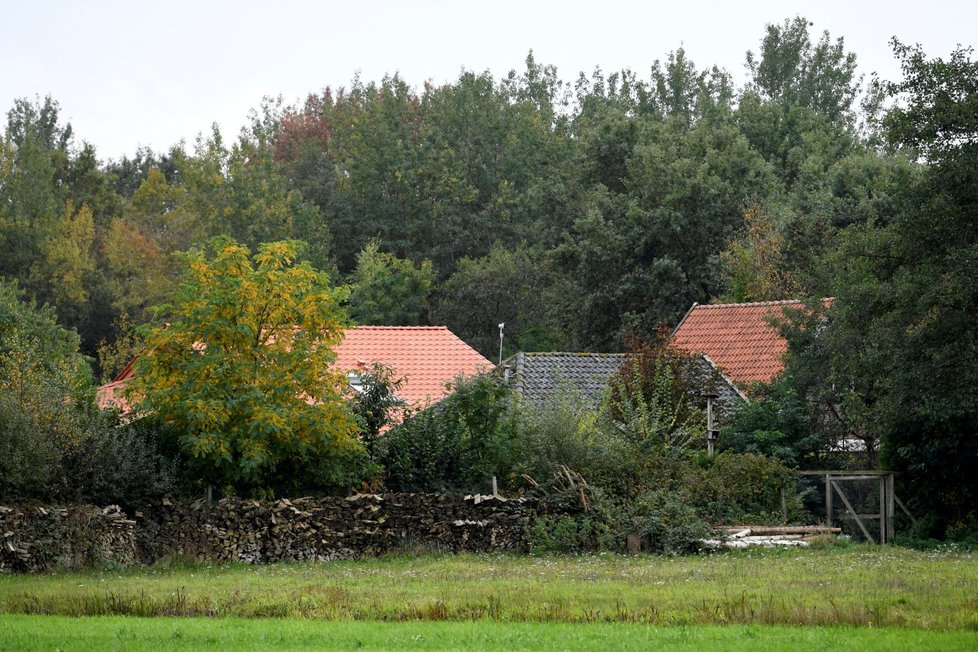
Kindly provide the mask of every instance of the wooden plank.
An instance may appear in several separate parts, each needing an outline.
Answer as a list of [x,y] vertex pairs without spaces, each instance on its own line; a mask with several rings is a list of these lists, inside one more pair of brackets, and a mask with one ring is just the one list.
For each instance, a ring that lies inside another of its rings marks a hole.
[[847,475],[843,476],[833,475],[831,479],[842,481],[880,481],[885,476],[877,475],[871,475],[861,474],[859,475]]
[[822,476],[827,475],[838,476],[842,476],[854,474],[870,476],[882,476],[889,475],[894,473],[890,471],[872,470],[816,470],[814,471],[795,471],[795,475],[808,476]]
[[[768,526],[740,525],[726,528],[732,537],[758,535],[762,536],[779,535],[835,534],[841,533],[841,528],[832,528],[814,525],[810,526]],[[750,534],[743,534],[746,532]]]
[[851,505],[839,486],[835,483],[834,479],[829,482],[833,488],[839,493],[839,495],[850,514],[854,515],[857,524],[865,535],[867,539],[872,542],[876,542],[869,533],[867,529]]
[[896,503],[911,520],[912,523],[916,524],[917,521],[900,499],[894,494],[894,499]]

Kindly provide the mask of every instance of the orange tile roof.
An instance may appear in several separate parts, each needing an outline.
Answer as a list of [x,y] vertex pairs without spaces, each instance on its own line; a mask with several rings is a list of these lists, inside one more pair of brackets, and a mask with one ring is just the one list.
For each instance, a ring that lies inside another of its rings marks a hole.
[[373,362],[381,362],[392,369],[396,377],[406,380],[397,394],[409,405],[421,405],[427,402],[436,402],[447,395],[446,384],[460,374],[473,375],[481,371],[491,371],[495,366],[444,326],[416,327],[372,326],[359,326],[346,331],[342,342],[336,349],[337,359],[333,366],[344,372],[354,371]]
[[[447,395],[446,384],[460,374],[473,375],[481,371],[491,371],[494,365],[444,326],[416,327],[376,326],[358,326],[345,331],[343,340],[335,349],[337,359],[332,367],[344,373],[357,370],[378,361],[393,369],[396,378],[405,379],[397,395],[412,407],[439,401]],[[100,408],[119,407],[126,413],[128,409],[124,397],[124,386],[133,373],[134,358],[114,380],[98,389],[97,398]]]
[[782,358],[787,349],[787,343],[769,322],[769,317],[780,318],[785,307],[804,308],[804,302],[797,300],[754,303],[701,305],[695,303],[673,334],[672,341],[677,348],[696,354],[706,354],[717,367],[734,382],[740,385],[746,385],[753,382],[769,382],[784,369]]

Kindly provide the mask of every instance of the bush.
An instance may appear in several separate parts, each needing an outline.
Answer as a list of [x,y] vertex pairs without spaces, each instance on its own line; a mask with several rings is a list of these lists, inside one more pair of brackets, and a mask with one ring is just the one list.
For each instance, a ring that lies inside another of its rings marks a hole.
[[696,551],[699,547],[698,540],[708,537],[711,530],[710,526],[701,516],[698,510],[691,504],[689,496],[678,491],[656,490],[644,494],[637,499],[631,507],[632,524],[627,533],[641,535],[652,553],[678,554]]
[[784,377],[771,384],[759,386],[755,400],[743,406],[735,415],[731,424],[721,431],[721,443],[726,450],[738,453],[751,453],[775,457],[790,466],[808,468],[820,468],[825,454],[832,447],[832,437],[826,434],[812,414],[812,407],[799,398],[791,377]]
[[507,478],[514,465],[515,449],[519,434],[519,422],[509,389],[495,376],[482,375],[469,379],[458,378],[451,386],[453,392],[439,404],[406,416],[402,424],[392,429],[377,442],[376,460],[385,467],[385,485],[393,491],[438,491],[451,492],[488,491],[492,476]]
[[793,471],[778,460],[763,455],[724,453],[711,458],[703,456],[691,460],[687,486],[692,500],[706,518],[714,523],[750,522],[755,523],[779,523],[783,520],[796,521],[802,518],[803,510],[800,497],[795,492],[795,477]]
[[615,538],[608,524],[590,516],[544,515],[533,520],[528,532],[532,552],[536,554],[578,554],[603,550],[617,550],[621,548],[613,544]]
[[37,415],[26,409],[23,403],[13,394],[0,390],[0,501],[18,501],[30,498],[46,499],[61,473],[62,455],[58,438],[37,419]]
[[519,454],[514,473],[528,475],[540,482],[547,483],[564,466],[577,471],[591,483],[612,489],[620,482],[622,465],[630,454],[629,446],[619,437],[609,434],[600,424],[596,414],[581,407],[572,393],[559,393],[541,407],[521,405],[519,415]]

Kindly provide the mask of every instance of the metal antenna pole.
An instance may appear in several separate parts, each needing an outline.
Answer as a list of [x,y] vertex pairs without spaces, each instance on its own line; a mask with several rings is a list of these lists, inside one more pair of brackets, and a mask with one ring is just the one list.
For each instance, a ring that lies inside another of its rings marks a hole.
[[504,330],[505,322],[499,324],[499,336],[500,340],[499,349],[499,364],[501,365],[503,358],[503,346]]

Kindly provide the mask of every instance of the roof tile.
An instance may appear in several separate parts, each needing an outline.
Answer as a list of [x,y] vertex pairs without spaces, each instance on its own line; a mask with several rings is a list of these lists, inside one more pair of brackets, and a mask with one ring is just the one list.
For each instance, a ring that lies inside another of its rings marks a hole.
[[[733,382],[744,385],[754,382],[769,382],[784,369],[782,358],[787,349],[787,343],[770,322],[771,318],[783,317],[785,308],[803,308],[805,304],[799,300],[769,302],[733,304],[694,305],[674,333],[672,340],[676,347],[687,352],[706,354]],[[831,299],[825,299],[826,306],[830,303]]]
[[[439,401],[449,393],[445,386],[458,375],[472,375],[493,369],[493,364],[473,349],[444,326],[407,327],[393,326],[358,326],[345,331],[343,341],[335,348],[336,360],[332,367],[344,373],[357,370],[375,362],[380,362],[391,368],[396,378],[404,377],[404,383],[398,392],[399,397],[412,407]],[[100,387],[97,396],[99,405],[104,409],[115,406],[127,412],[128,408],[124,399],[124,388],[133,371],[133,361],[113,381]]]
[[494,365],[444,326],[405,327],[393,326],[359,326],[346,331],[342,342],[336,349],[337,359],[333,366],[344,372],[353,371],[375,362],[381,362],[392,369],[396,377],[402,377],[406,380],[397,394],[409,405],[419,405],[440,400],[449,392],[445,386],[459,374],[470,375],[492,370]]

